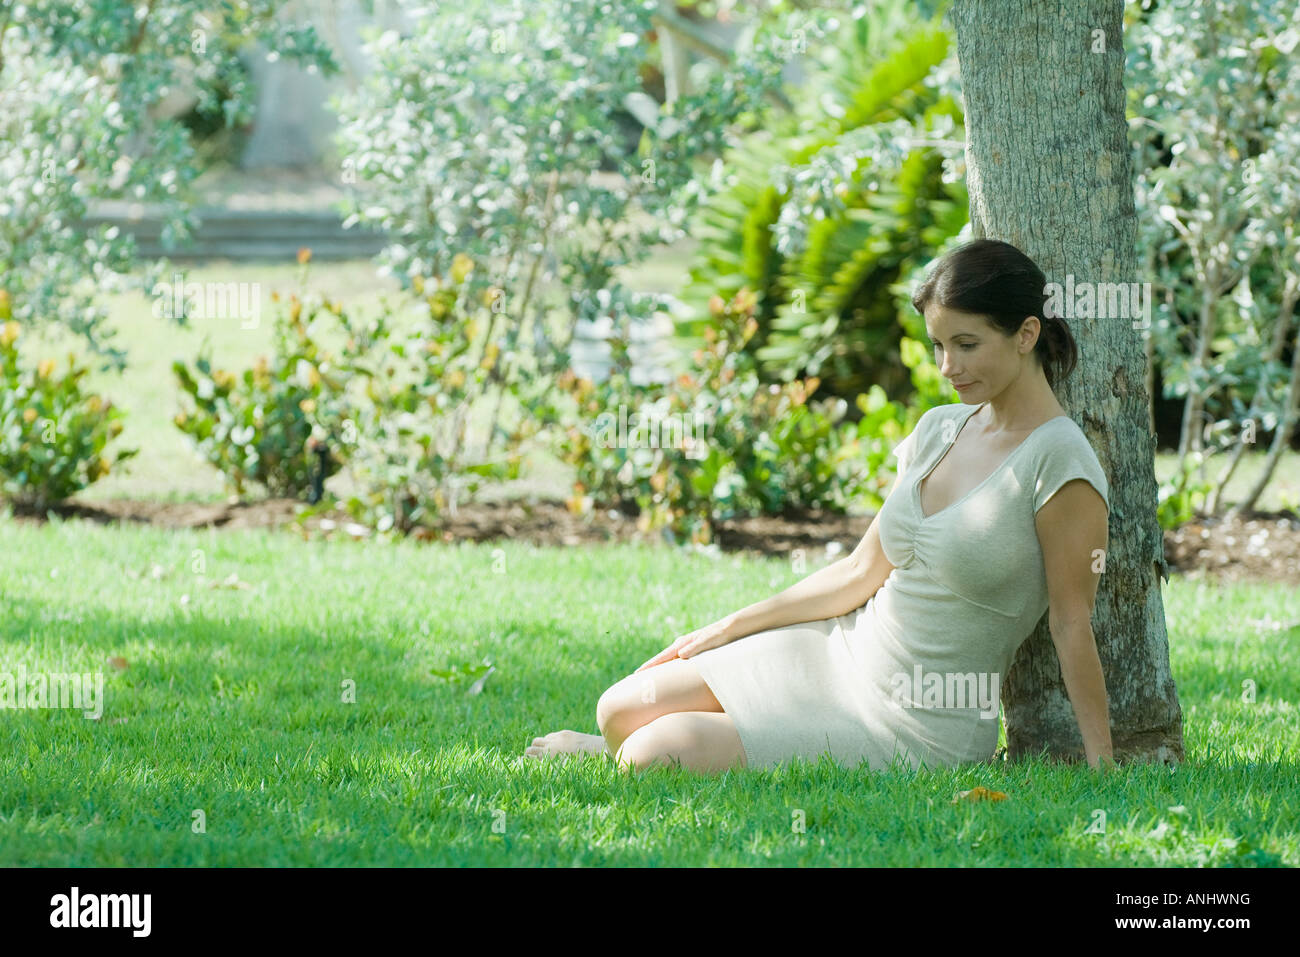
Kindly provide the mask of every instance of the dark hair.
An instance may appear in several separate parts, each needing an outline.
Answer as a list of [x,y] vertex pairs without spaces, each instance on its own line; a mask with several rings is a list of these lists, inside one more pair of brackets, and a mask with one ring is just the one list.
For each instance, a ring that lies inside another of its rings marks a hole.
[[1007,337],[1014,335],[1029,315],[1040,319],[1040,332],[1034,349],[1051,389],[1073,371],[1078,361],[1078,346],[1065,320],[1059,316],[1046,314],[1047,284],[1045,274],[1027,255],[1008,243],[992,239],[976,239],[957,247],[943,256],[912,298],[913,307],[921,314],[932,299],[945,308],[983,316]]

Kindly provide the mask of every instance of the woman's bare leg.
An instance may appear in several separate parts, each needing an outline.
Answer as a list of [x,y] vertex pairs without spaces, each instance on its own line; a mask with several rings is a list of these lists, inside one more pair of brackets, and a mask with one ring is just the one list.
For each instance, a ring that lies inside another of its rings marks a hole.
[[683,712],[723,712],[722,706],[702,678],[696,665],[689,659],[672,659],[652,668],[626,676],[603,693],[597,704],[597,724],[606,743],[607,753],[615,757],[621,745],[636,731],[663,716]]
[[616,759],[620,747],[636,730],[665,715],[680,712],[707,712],[722,713],[723,709],[690,659],[673,659],[641,672],[628,675],[606,690],[597,703],[596,718],[601,734],[586,734],[566,729],[534,739],[524,754],[538,759],[574,753],[604,754]]
[[677,766],[701,773],[716,774],[726,770],[746,767],[747,759],[742,742],[731,718],[723,712],[678,712],[664,715],[636,730],[623,743],[616,758],[619,771],[638,770],[653,766]]

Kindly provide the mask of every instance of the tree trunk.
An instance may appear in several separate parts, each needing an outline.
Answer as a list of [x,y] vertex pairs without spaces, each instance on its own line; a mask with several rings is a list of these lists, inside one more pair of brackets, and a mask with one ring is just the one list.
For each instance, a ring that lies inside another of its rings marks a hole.
[[1153,339],[1149,333],[1144,336],[1145,386],[1148,397],[1148,430],[1153,436],[1156,435],[1154,417],[1154,372],[1155,360]]
[[[1121,0],[957,0],[953,11],[966,113],[968,184],[974,237],[999,237],[1027,253],[1041,266],[1050,282],[1138,282],[1137,231],[1124,107]],[[1155,437],[1150,428],[1143,334],[1125,317],[1068,320],[1080,349],[1079,367],[1056,391],[1061,402],[1087,436],[1108,476],[1110,500],[1109,542],[1093,620],[1108,696],[1112,739],[1116,760],[1175,761],[1183,759],[1181,712],[1170,668],[1160,581],[1168,576],[1156,506]],[[1056,758],[1083,759],[1082,741],[1044,617],[1018,651],[1003,688],[1009,758],[1016,759],[1043,751]]]

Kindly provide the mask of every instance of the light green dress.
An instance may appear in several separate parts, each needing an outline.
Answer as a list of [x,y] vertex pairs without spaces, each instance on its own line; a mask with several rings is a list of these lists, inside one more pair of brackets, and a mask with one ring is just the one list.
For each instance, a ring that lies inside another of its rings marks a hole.
[[895,567],[867,604],[845,615],[760,632],[690,657],[739,732],[749,768],[770,767],[796,756],[815,761],[823,752],[847,767],[888,768],[896,759],[911,767],[934,767],[986,760],[995,752],[998,738],[998,693],[1017,648],[1031,633],[1049,605],[1047,586],[1034,515],[1064,483],[1077,478],[1089,481],[1109,507],[1108,484],[1095,452],[1074,420],[1062,415],[1040,425],[982,482],[952,504],[927,517],[922,513],[918,486],[953,445],[962,426],[980,407],[958,403],[928,410],[895,450],[900,480],[879,511],[878,527],[885,556]]

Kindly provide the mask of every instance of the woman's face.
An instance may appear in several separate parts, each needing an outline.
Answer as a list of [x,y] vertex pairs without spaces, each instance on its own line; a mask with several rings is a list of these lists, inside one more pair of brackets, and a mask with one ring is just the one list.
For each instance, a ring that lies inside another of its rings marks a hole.
[[949,309],[932,302],[928,304],[924,313],[928,335],[934,348],[934,359],[941,373],[957,390],[964,403],[977,404],[991,399],[1016,380],[1024,370],[1034,363],[1033,351],[1040,325],[1037,317],[1027,317],[1017,335],[1007,337],[981,316]]

